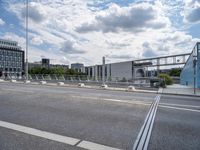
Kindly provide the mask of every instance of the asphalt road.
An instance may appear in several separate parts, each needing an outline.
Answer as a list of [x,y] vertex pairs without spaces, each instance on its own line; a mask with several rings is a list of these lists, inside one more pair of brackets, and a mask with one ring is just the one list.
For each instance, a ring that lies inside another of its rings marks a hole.
[[[37,85],[30,85],[11,83],[0,83],[0,150],[23,150],[32,149],[43,150],[47,149],[58,150],[80,150],[89,147],[106,149],[123,149],[132,150],[134,143],[143,124],[151,104],[154,100],[157,94],[149,93],[142,93],[92,89]],[[160,101],[153,128],[148,149],[200,149],[200,127],[200,98],[173,96],[168,96],[162,95]],[[64,143],[55,141],[59,139],[57,136],[79,139],[77,144],[71,144],[68,138]],[[45,135],[45,137],[39,137],[40,133]],[[56,134],[51,140],[51,134]],[[4,127],[10,124],[11,123],[10,127]],[[23,129],[24,131],[18,131]]]
[[[200,97],[196,98],[195,97],[179,96],[171,96],[163,95],[160,101],[160,106],[159,106],[154,124],[153,131],[151,135],[151,138],[148,149],[151,150],[155,150],[159,149],[166,150],[199,150],[200,148]],[[166,104],[164,105],[168,107],[162,107],[163,105],[161,104]]]

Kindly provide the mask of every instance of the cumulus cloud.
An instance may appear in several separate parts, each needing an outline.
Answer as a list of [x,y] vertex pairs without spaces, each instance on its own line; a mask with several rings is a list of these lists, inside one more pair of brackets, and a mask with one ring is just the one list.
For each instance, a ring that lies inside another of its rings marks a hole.
[[[195,44],[194,39],[190,34],[186,28],[180,31],[180,27],[184,26],[182,17],[179,17],[186,1],[176,0],[167,1],[161,0],[149,0],[145,1],[140,0],[136,2],[133,1],[126,5],[114,4],[109,2],[117,2],[115,1],[110,1],[105,5],[104,1],[98,0],[101,6],[97,5],[93,10],[88,3],[92,0],[70,0],[66,1],[62,0],[47,0],[43,1],[39,0],[30,3],[29,12],[29,37],[31,40],[30,44],[33,48],[30,55],[30,59],[40,59],[40,54],[51,58],[55,58],[57,63],[82,62],[91,65],[102,62],[102,57],[112,51],[111,61],[120,61],[133,60],[132,56],[137,58],[150,57],[190,52]],[[23,32],[25,27],[24,20],[25,13],[24,4],[22,1],[7,0],[11,3],[6,9],[17,16],[20,21],[21,28],[19,30]],[[197,7],[199,0],[186,0],[195,2],[195,5],[187,5],[188,10],[186,14],[198,7]],[[39,47],[35,45],[45,43],[45,46]],[[178,24],[174,27],[174,22]],[[62,57],[66,55],[66,59]],[[81,33],[88,33],[86,34],[79,34]],[[148,42],[144,44],[147,40]]]
[[184,20],[187,24],[188,23],[195,23],[200,22],[200,0],[189,0],[185,2],[184,13],[183,12]]
[[128,54],[111,54],[113,55],[108,55],[109,58],[116,59],[133,59],[134,57],[132,55]]
[[146,42],[144,42],[142,46],[143,48],[143,55],[142,53],[143,57],[147,58],[150,57],[155,57],[157,54],[156,53],[150,45],[150,43]]
[[5,23],[5,21],[0,18],[0,25],[4,25]]
[[[35,22],[38,23],[42,22],[47,17],[47,13],[44,8],[44,6],[40,3],[34,2],[30,2],[29,5],[29,9],[28,7],[29,12],[28,13],[28,17]],[[22,10],[22,12],[21,12],[23,17],[27,16],[26,15],[26,8],[25,6]]]
[[62,48],[61,46],[60,51],[65,53],[66,54],[82,54],[86,52],[81,50],[80,50],[76,47],[76,43],[70,40],[66,40],[66,41],[62,43]]
[[121,7],[116,4],[112,4],[107,10],[101,12],[97,15],[95,16],[94,20],[88,23],[84,23],[80,26],[76,28],[76,32],[77,31],[81,33],[92,31],[112,32],[125,31],[131,31],[136,32],[143,31],[148,28],[153,29],[158,29],[166,27],[169,23],[169,20],[161,14],[159,14],[159,10],[154,5],[147,3],[143,3],[141,4],[137,4],[126,7]]
[[39,37],[34,37],[31,39],[31,43],[34,45],[39,45],[43,44],[43,40]]

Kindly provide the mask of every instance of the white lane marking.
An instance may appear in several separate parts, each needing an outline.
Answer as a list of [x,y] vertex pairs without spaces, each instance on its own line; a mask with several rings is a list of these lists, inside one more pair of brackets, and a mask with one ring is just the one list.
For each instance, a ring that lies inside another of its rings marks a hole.
[[155,98],[154,103],[153,101],[150,107],[149,111],[142,126],[138,135],[134,144],[133,150],[147,150],[148,148],[148,146],[152,130],[156,114],[158,105],[160,100],[160,95],[157,95]]
[[90,150],[121,150],[119,149],[107,146],[101,145],[102,144],[98,144],[91,142],[87,141],[83,141],[77,145],[78,147],[83,148]]
[[131,101],[124,100],[112,99],[101,99],[105,101],[118,102],[122,103],[135,104],[148,105],[152,104],[149,102],[143,102],[135,100]]
[[45,138],[51,140],[63,143],[71,145],[74,145],[81,140],[69,137],[56,134],[40,130],[28,127],[15,124],[3,121],[0,121],[0,127],[4,127],[5,128],[10,129],[21,132],[31,135],[33,135],[39,137]]
[[115,99],[101,98],[90,97],[78,96],[73,96],[71,97],[78,98],[87,99],[98,100],[102,101],[103,99],[103,101],[116,102],[122,103],[133,104],[150,105],[152,103],[150,102],[140,102],[142,101],[131,99],[133,100],[123,100]]
[[[24,126],[16,124],[3,121],[0,120],[0,127],[2,127],[16,131],[31,135],[47,139],[58,142],[74,146],[76,146],[84,148],[91,150],[121,150],[116,148],[111,147],[96,143],[87,141],[82,141],[79,139],[66,136],[60,135],[53,133],[48,132],[36,129]],[[79,143],[78,145],[76,144]]]
[[185,108],[175,107],[169,106],[159,105],[159,107],[167,108],[179,110],[182,110],[196,112],[200,112],[200,110],[197,110]]
[[200,108],[200,106],[188,105],[177,104],[169,103],[160,103],[160,105],[171,106],[185,107],[196,108]]

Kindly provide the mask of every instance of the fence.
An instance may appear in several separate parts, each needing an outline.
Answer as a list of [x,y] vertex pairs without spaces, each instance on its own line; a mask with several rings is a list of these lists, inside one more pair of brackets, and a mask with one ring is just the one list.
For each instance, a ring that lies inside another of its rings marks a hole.
[[[76,83],[81,83],[94,84],[98,84],[98,85],[102,84],[102,77],[96,77],[96,78],[85,75],[67,75],[49,74],[29,74],[29,80],[35,82],[40,81],[57,82]],[[142,78],[128,79],[124,78],[122,79],[118,77],[110,77],[105,79],[105,83],[111,86],[125,86],[132,85],[140,87],[150,87],[150,81],[153,79],[151,78]],[[5,80],[9,80],[13,79],[18,80],[25,80],[25,76],[8,75],[6,76],[1,76],[0,78]]]

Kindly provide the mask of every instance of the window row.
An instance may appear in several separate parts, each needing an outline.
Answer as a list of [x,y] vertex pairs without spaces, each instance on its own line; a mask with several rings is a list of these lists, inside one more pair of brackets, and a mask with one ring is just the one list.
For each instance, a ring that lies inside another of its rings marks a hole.
[[17,46],[17,43],[10,42],[2,41],[0,39],[0,44],[10,45],[13,46]]
[[0,67],[10,66],[13,67],[22,67],[22,62],[12,62],[4,61],[0,61]]
[[4,71],[15,72],[21,72],[23,70],[20,68],[1,68],[0,66],[0,71]]
[[0,55],[7,56],[21,56],[22,58],[23,52],[15,51],[4,50],[0,50]]
[[0,61],[22,61],[22,57],[15,57],[9,56],[11,57],[8,56],[4,57],[0,55]]

